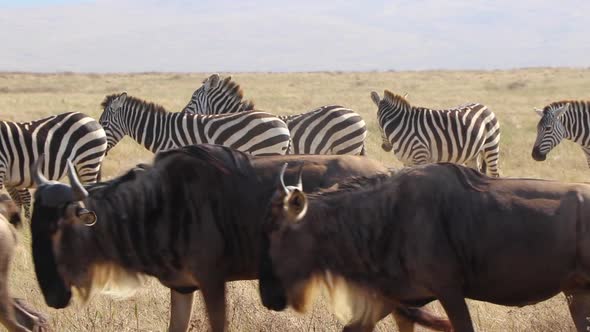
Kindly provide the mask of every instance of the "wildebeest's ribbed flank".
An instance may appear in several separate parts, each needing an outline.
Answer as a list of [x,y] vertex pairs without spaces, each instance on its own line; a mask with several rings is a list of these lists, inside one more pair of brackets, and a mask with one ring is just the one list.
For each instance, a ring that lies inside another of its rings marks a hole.
[[[276,176],[285,159],[292,160],[290,156],[252,157],[225,147],[210,145],[194,145],[157,154],[153,166],[139,167],[112,181],[89,186],[87,194],[76,185],[77,181],[72,172],[72,187],[58,183],[48,184],[37,174],[36,181],[42,184],[36,193],[34,218],[31,225],[33,240],[33,254],[37,276],[46,301],[51,306],[60,308],[67,305],[71,296],[70,289],[73,285],[88,295],[93,287],[92,273],[106,274],[115,271],[119,277],[134,281],[138,273],[157,277],[162,284],[172,289],[171,330],[185,330],[189,323],[193,294],[196,289],[202,289],[208,314],[214,331],[223,330],[225,322],[224,282],[234,280],[256,279],[259,274],[261,246],[266,246],[261,235],[268,201],[276,186]],[[303,179],[332,179],[332,185],[348,175],[362,175],[383,172],[386,168],[365,158],[350,156],[298,156],[298,160],[305,161]],[[413,315],[418,311],[402,308],[401,314],[425,320],[430,316]],[[96,224],[90,228],[82,225],[95,220]],[[65,275],[58,274],[57,266]],[[346,160],[357,160],[348,164]]]
[[569,184],[544,180],[491,178],[465,167],[447,163],[426,165],[403,170],[390,177],[380,176],[363,180],[361,186],[350,186],[316,195],[306,195],[295,189],[280,189],[272,202],[272,221],[274,232],[271,237],[272,266],[287,293],[288,302],[296,309],[303,310],[308,301],[307,294],[314,286],[322,285],[328,288],[338,309],[347,317],[357,321],[359,328],[371,329],[384,313],[383,308],[393,303],[419,306],[438,298],[447,313],[455,331],[474,331],[464,297],[504,305],[522,306],[548,299],[561,291],[567,296],[570,312],[578,331],[586,331],[590,326],[587,316],[590,311],[590,236],[586,230],[590,227],[590,186],[586,184]]
[[283,121],[271,114],[260,111],[252,111],[229,114],[211,115],[199,115],[180,112],[167,112],[162,106],[123,94],[108,95],[101,105],[104,109],[99,121],[104,128],[108,139],[108,149],[113,148],[126,134],[152,152],[157,152],[188,145],[204,143],[220,144],[226,146],[255,155],[281,155],[286,153],[289,146],[290,138],[288,127]]

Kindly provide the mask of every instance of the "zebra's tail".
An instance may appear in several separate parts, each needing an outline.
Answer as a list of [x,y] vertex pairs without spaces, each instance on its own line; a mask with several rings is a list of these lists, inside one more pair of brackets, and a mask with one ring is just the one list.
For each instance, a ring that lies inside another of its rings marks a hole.
[[371,97],[372,101],[377,105],[375,106],[379,106],[381,99],[378,93],[374,91],[371,92]]

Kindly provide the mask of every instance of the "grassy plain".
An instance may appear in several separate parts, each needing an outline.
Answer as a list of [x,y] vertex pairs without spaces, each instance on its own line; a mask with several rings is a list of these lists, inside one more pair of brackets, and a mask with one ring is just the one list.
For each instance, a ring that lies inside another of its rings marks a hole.
[[[508,71],[442,71],[345,73],[333,72],[311,73],[243,73],[231,75],[244,89],[246,98],[255,100],[257,108],[279,114],[301,113],[326,104],[339,104],[352,108],[361,114],[369,125],[368,152],[370,156],[391,165],[400,165],[394,157],[380,149],[380,137],[375,117],[376,109],[368,94],[373,90],[382,95],[384,88],[399,93],[408,92],[411,104],[436,108],[445,108],[468,102],[479,102],[487,105],[498,115],[502,129],[500,167],[503,176],[545,178],[569,181],[586,181],[590,173],[581,149],[570,142],[564,142],[549,154],[547,162],[535,162],[530,155],[536,132],[537,115],[531,109],[562,99],[590,99],[590,69],[561,69],[537,68]],[[161,104],[171,111],[180,111],[207,74],[160,74],[156,73],[134,74],[36,74],[0,73],[0,120],[27,121],[67,111],[81,111],[98,119],[101,113],[100,104],[106,94],[126,91],[131,95]],[[45,306],[34,276],[28,230],[24,228],[21,232],[21,243],[14,262],[10,281],[12,293],[49,313],[56,331],[164,331],[167,327],[169,307],[168,291],[153,279],[133,297],[126,300],[116,300],[101,296],[94,297],[87,305],[76,304],[60,312]],[[290,311],[275,313],[267,311],[260,305],[256,282],[236,282],[228,285],[228,316],[231,331],[335,331],[340,326],[326,309],[323,301],[318,302],[312,311],[303,316]],[[560,295],[548,301],[523,308],[509,308],[469,300],[470,311],[479,331],[570,331],[574,329],[568,314],[564,297]],[[149,161],[152,155],[127,137],[107,157],[104,167],[106,178],[118,175],[137,163]],[[194,331],[207,331],[207,322],[201,297],[196,297],[191,326]],[[393,320],[389,318],[378,325],[377,331],[395,331]],[[443,316],[441,307],[436,303],[428,307]]]

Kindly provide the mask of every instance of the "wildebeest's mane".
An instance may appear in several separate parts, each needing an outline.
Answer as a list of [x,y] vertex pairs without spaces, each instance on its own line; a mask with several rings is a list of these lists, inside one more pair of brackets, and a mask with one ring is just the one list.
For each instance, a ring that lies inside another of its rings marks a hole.
[[346,180],[338,184],[336,188],[332,188],[322,189],[314,193],[308,194],[308,197],[312,198],[337,196],[345,193],[357,191],[362,190],[368,190],[377,186],[389,179],[398,171],[394,169],[390,169],[388,173],[383,173],[375,175],[367,176],[355,176],[347,178]]
[[155,161],[177,154],[184,154],[196,159],[201,160],[216,168],[225,174],[229,174],[249,176],[254,173],[249,157],[243,152],[232,149],[225,146],[208,144],[196,144],[157,153],[155,157]]
[[[163,113],[168,113],[168,111],[162,106],[158,104],[151,102],[146,101],[139,98],[128,95],[125,101],[125,104],[138,109],[154,112]],[[113,100],[122,94],[112,94],[107,96],[106,96],[101,105],[103,109],[110,104]]]
[[476,191],[480,192],[484,191],[486,187],[489,183],[495,179],[472,168],[468,167],[460,166],[454,163],[437,163],[451,169],[457,174],[457,178],[465,188]]
[[143,172],[151,167],[151,165],[145,164],[138,164],[124,174],[107,181],[98,182],[84,185],[84,186],[87,191],[96,195],[108,195],[109,190],[114,190],[117,186],[123,183],[134,180],[138,174]]

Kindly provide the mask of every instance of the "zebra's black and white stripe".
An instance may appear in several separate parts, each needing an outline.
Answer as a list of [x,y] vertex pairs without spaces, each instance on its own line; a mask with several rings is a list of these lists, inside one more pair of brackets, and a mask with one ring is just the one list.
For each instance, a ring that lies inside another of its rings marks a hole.
[[229,114],[213,115],[197,115],[184,112],[167,112],[162,106],[135,98],[124,93],[107,96],[102,104],[104,110],[99,120],[107,135],[109,151],[127,134],[147,149],[155,153],[161,151],[193,144],[206,143],[223,145],[255,155],[270,155],[285,154],[288,148],[290,139],[288,128],[282,120],[268,113],[257,111],[252,111]]
[[534,144],[532,152],[532,157],[539,162],[545,160],[548,153],[554,148],[564,139],[570,140],[580,145],[585,154],[589,168],[590,166],[590,101],[582,101],[564,100],[551,103],[541,110],[535,109],[536,112],[541,118],[537,126],[537,137]]
[[375,92],[371,93],[372,100],[378,107],[377,116],[382,135],[382,148],[387,151],[393,150],[396,157],[406,165],[415,165],[433,162],[451,162],[461,164],[466,164],[479,169],[477,159],[481,158],[487,173],[493,176],[499,176],[498,166],[500,131],[500,126],[495,114],[484,105],[475,103],[462,105],[452,109],[438,110],[411,106],[405,98],[385,90],[383,99]]
[[[365,155],[365,141],[367,134],[366,124],[360,115],[350,109],[337,105],[327,105],[303,114],[282,116],[277,116],[286,123],[289,128],[291,137],[291,147],[288,154],[342,154]],[[231,80],[231,76],[221,79],[219,75],[214,74],[203,81],[202,85],[193,94],[190,101],[182,112],[193,114],[222,114],[240,112],[254,109],[254,102],[243,99],[243,93],[239,85]]]
[[78,112],[70,112],[30,122],[20,123],[0,121],[0,188],[5,187],[17,205],[24,207],[26,217],[30,219],[30,209],[31,197],[28,188],[33,186],[30,168],[40,155],[44,154],[43,174],[50,180],[58,180],[67,174],[66,161],[71,160],[75,167],[81,180],[85,183],[91,183],[96,182],[107,147],[107,139],[104,131],[97,121],[90,117]]

